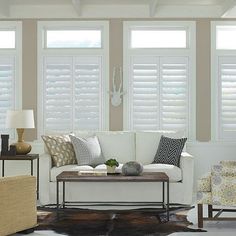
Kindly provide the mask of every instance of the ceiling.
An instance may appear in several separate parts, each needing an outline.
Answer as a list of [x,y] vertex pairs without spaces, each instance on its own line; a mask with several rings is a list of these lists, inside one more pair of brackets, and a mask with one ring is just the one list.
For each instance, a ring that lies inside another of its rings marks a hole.
[[5,19],[6,18],[79,18],[187,18],[215,18],[228,17],[232,18],[236,17],[236,0],[0,0],[0,17]]

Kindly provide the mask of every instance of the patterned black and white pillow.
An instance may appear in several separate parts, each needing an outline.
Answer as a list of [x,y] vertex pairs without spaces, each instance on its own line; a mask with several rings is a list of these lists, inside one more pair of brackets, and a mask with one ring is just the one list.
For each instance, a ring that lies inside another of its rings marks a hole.
[[180,157],[186,141],[188,139],[186,138],[175,139],[167,137],[166,137],[162,135],[160,140],[156,155],[155,155],[154,159],[153,164],[157,163],[168,164],[174,165],[179,167],[180,163]]
[[87,165],[96,166],[105,162],[105,159],[102,153],[99,141],[97,137],[98,136],[89,137],[85,139],[85,138],[76,137],[71,135],[69,135],[74,148],[75,154],[78,164],[79,165]]

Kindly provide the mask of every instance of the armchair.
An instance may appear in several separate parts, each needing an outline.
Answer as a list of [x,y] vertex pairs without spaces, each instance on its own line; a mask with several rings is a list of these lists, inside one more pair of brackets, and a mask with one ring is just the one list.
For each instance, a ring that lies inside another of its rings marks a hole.
[[[224,207],[236,207],[236,161],[222,161],[217,165],[213,165],[211,173],[207,174],[198,180],[197,191],[198,216],[198,227],[201,228],[203,227],[203,220],[218,220],[216,221],[225,220],[236,220],[236,218],[223,217],[219,217],[222,212],[235,212],[235,209],[224,209]],[[208,217],[203,217],[203,204],[208,204]],[[214,211],[218,212],[213,216]],[[217,206],[219,208],[213,208],[213,206]]]
[[1,211],[0,218],[0,236],[3,236],[15,233],[20,231],[33,232],[33,229],[37,224],[36,195],[36,178],[33,176],[16,176],[12,177],[4,177],[0,178],[0,207]]

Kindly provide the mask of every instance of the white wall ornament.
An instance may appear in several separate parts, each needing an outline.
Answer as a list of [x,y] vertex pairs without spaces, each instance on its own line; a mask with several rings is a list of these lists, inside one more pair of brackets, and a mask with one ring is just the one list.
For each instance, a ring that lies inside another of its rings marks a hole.
[[[113,71],[112,84],[112,91],[109,92],[109,93],[111,96],[111,104],[116,107],[120,105],[122,101],[122,96],[126,93],[123,91],[121,91],[122,85],[122,79],[123,81],[122,73],[122,69],[120,66],[119,68],[113,67]],[[119,87],[117,90],[116,83],[116,78],[120,83]],[[117,74],[117,69],[119,72],[118,76]]]

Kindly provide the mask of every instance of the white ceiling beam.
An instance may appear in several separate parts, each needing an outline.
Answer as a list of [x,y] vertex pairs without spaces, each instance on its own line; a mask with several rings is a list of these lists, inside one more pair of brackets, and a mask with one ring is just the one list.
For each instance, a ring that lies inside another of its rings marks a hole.
[[79,16],[81,16],[82,10],[82,0],[72,0],[72,4],[78,15]]
[[158,6],[158,0],[152,0],[149,5],[149,11],[150,17],[154,17],[156,15]]
[[222,6],[221,17],[224,17],[231,9],[232,11],[232,8],[236,6],[236,0],[223,0],[221,6]]
[[0,15],[8,17],[10,13],[10,4],[9,2],[11,1],[7,0],[0,0]]

